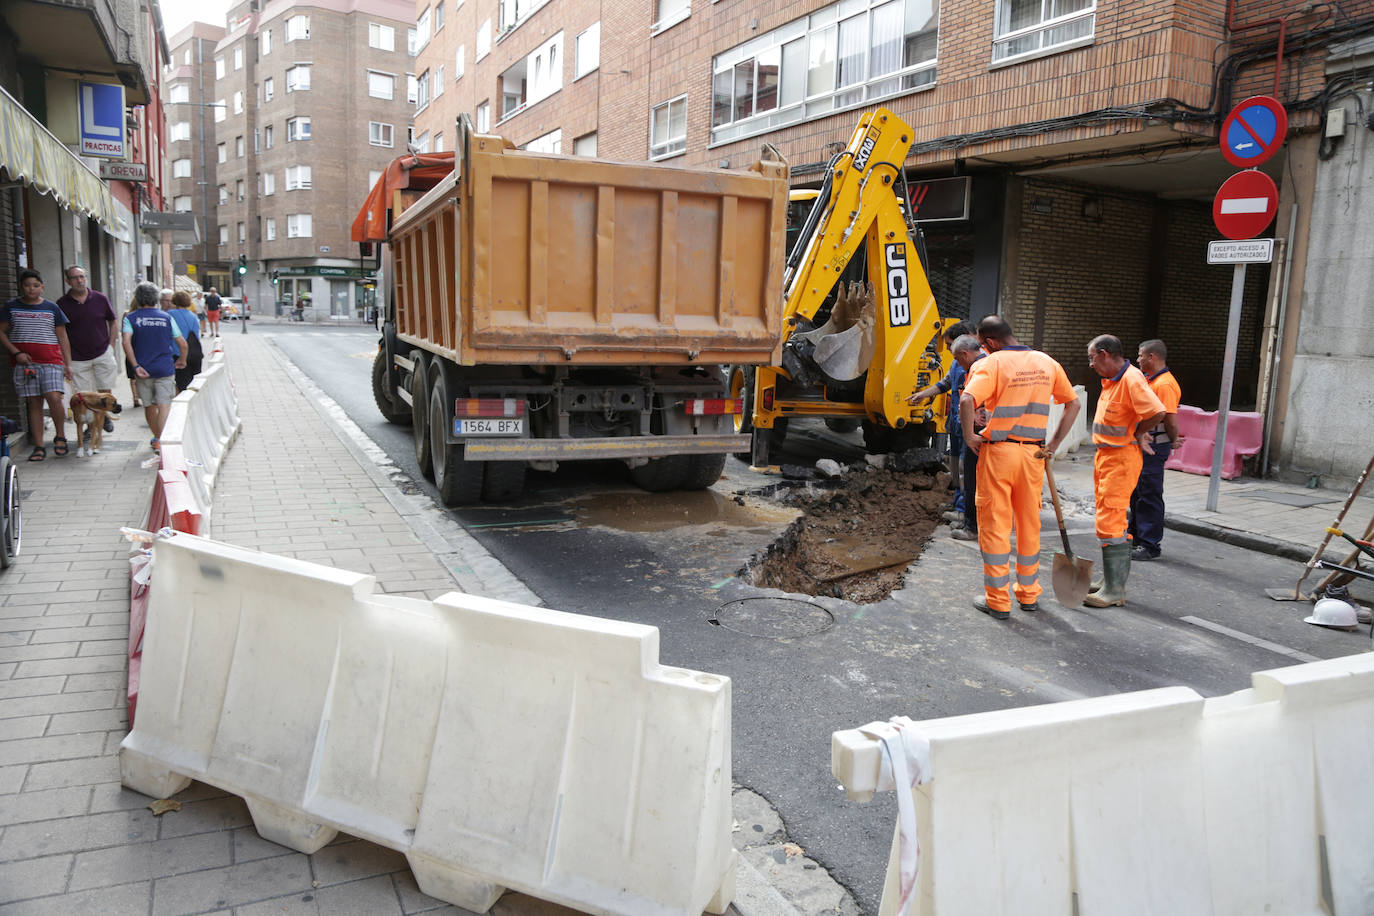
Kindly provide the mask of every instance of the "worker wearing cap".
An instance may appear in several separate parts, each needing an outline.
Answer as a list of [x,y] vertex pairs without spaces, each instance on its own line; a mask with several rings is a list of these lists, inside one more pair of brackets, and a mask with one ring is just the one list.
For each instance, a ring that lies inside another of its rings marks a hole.
[[1165,507],[1163,490],[1164,467],[1179,439],[1178,410],[1181,399],[1181,389],[1174,375],[1167,367],[1167,350],[1163,340],[1153,339],[1142,342],[1138,349],[1137,365],[1146,378],[1151,389],[1164,406],[1165,415],[1162,421],[1150,431],[1153,454],[1143,453],[1140,477],[1130,501],[1129,532],[1133,546],[1131,556],[1133,561],[1148,561],[1160,557]]
[[1121,606],[1125,604],[1125,587],[1131,564],[1131,546],[1128,533],[1127,515],[1131,496],[1140,475],[1143,453],[1153,453],[1150,431],[1165,417],[1165,406],[1152,391],[1143,373],[1126,359],[1120,340],[1112,335],[1100,335],[1088,345],[1089,365],[1102,379],[1102,391],[1099,397],[1092,432],[1096,452],[1094,458],[1094,490],[1096,509],[1096,530],[1102,550],[1103,583],[1100,589],[1089,592],[1084,604],[1093,607]]
[[[978,336],[989,355],[972,364],[959,406],[966,446],[977,455],[976,507],[978,515],[978,538],[984,566],[984,593],[973,600],[974,607],[1002,621],[1010,617],[1009,585],[1023,611],[1035,611],[1041,590],[1038,579],[1040,544],[1040,503],[1046,456],[1053,454],[1070,429],[1079,412],[1078,399],[1061,365],[1044,353],[1019,344],[1008,322],[1000,316],[989,316],[979,321]],[[1064,415],[1048,442],[1046,436],[1052,401],[1065,404]],[[1016,531],[1016,573],[1014,585],[1010,573],[1012,528]],[[974,431],[975,412],[986,409],[989,419],[980,434]]]

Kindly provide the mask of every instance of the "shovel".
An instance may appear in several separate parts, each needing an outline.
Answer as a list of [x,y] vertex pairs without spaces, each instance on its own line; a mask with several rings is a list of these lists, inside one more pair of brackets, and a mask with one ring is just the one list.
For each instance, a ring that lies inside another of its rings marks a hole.
[[1091,587],[1094,566],[1091,560],[1074,556],[1069,543],[1052,469],[1052,457],[1046,457],[1045,472],[1064,549],[1063,553],[1056,552],[1053,559],[1052,582],[1055,597],[1063,606],[1072,608],[1081,606]]

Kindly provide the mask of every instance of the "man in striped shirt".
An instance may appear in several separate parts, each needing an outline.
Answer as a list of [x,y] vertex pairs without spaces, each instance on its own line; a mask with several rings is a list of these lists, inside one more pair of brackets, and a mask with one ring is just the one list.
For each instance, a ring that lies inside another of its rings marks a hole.
[[14,383],[18,395],[27,402],[29,434],[34,448],[28,459],[35,462],[45,460],[43,406],[47,402],[55,427],[53,442],[55,456],[61,457],[69,453],[64,431],[65,409],[63,404],[64,380],[72,378],[70,346],[66,330],[67,318],[55,303],[43,297],[44,283],[37,270],[26,269],[20,272],[21,297],[9,300],[0,310],[0,344],[11,357]]

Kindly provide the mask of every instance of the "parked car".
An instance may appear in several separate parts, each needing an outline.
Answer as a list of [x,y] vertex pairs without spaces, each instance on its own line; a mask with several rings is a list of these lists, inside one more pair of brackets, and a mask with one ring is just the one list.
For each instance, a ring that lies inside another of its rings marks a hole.
[[236,320],[242,315],[246,321],[251,319],[251,309],[243,299],[235,297],[222,297],[221,310],[221,320]]

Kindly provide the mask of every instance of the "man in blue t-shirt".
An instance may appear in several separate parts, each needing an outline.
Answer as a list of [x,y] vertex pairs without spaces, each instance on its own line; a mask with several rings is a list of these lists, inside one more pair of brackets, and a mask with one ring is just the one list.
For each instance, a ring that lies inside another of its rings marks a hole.
[[123,323],[123,348],[127,359],[134,368],[137,393],[145,406],[145,416],[153,436],[150,444],[158,451],[160,437],[175,391],[175,370],[186,366],[188,347],[177,325],[168,314],[158,309],[159,288],[147,281],[138,284],[134,292],[134,309],[126,314]]

